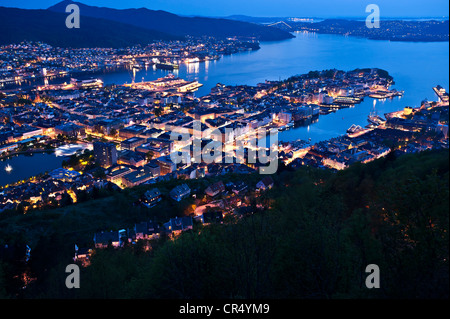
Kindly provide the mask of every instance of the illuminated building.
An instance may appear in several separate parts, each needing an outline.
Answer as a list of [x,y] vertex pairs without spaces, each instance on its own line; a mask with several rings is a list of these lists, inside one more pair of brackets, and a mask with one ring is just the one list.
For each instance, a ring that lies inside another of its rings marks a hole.
[[105,168],[109,167],[117,163],[117,153],[116,146],[113,144],[109,143],[95,142],[94,144],[93,142],[94,157],[96,162],[100,165]]

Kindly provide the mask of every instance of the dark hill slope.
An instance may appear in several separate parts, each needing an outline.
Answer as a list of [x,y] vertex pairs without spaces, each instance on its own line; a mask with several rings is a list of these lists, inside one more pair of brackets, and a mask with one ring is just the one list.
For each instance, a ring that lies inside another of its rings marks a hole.
[[50,11],[64,13],[68,4],[74,3],[79,6],[82,17],[90,17],[101,18],[132,25],[139,27],[176,35],[181,36],[191,35],[194,36],[212,36],[220,38],[233,36],[250,37],[255,37],[262,41],[268,41],[288,39],[294,37],[290,33],[276,28],[264,26],[246,22],[223,19],[199,17],[182,17],[165,11],[157,10],[151,10],[146,8],[132,9],[123,9],[123,10],[101,7],[90,6],[77,2],[65,0],[47,9]]
[[138,44],[147,44],[156,40],[165,40],[178,39],[179,37],[152,30],[142,28],[118,22],[113,22],[103,19],[88,17],[81,17],[79,29],[68,29],[65,24],[68,13],[62,13],[54,12],[47,10],[29,10],[13,8],[0,7],[0,44],[4,44],[17,43],[25,40],[32,41],[41,41],[55,46],[68,47],[123,47]]

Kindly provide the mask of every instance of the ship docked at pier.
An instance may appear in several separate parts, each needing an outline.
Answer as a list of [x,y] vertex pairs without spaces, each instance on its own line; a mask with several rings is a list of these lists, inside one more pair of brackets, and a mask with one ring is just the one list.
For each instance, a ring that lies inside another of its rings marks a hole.
[[179,69],[179,65],[175,63],[165,62],[159,62],[161,63],[156,63],[155,65],[157,69],[170,70]]
[[377,99],[380,99],[393,98],[397,96],[403,96],[404,92],[402,89],[402,91],[398,91],[395,89],[390,90],[386,91],[382,90],[376,91],[370,94],[369,97]]

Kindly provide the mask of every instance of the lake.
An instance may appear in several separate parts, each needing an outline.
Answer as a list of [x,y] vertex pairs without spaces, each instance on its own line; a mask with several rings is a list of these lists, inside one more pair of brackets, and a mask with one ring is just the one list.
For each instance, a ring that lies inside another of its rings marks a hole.
[[[58,157],[53,154],[55,153],[35,153],[33,154],[27,154],[15,155],[7,159],[0,159],[0,186],[4,186],[21,180],[25,180],[40,173],[49,172],[62,166],[62,161],[67,157]],[[8,172],[4,169],[8,164],[12,167],[12,171]]]

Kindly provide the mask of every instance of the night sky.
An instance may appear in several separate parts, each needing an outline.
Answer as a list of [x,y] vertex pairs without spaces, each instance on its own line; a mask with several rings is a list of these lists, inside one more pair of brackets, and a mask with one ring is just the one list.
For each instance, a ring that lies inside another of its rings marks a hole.
[[[341,17],[366,17],[365,9],[368,4],[374,3],[380,7],[381,18],[398,17],[448,17],[449,5],[447,0],[372,0],[364,1],[356,0],[237,0],[121,0],[81,0],[80,2],[90,5],[111,7],[120,9],[145,7],[156,10],[163,10],[184,15],[221,16],[237,14],[266,17]],[[45,9],[59,2],[58,0],[0,0],[0,6],[17,7],[31,9]]]

